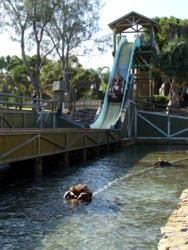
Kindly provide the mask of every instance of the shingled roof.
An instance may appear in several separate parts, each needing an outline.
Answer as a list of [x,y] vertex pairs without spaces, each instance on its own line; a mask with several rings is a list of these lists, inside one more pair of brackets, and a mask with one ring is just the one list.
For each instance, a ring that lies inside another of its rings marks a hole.
[[159,31],[159,27],[157,22],[156,21],[142,15],[133,11],[129,13],[110,23],[108,25],[116,34],[124,32],[129,29],[132,29],[133,32],[140,32],[142,28],[146,28],[151,29],[152,26],[155,32],[157,32]]

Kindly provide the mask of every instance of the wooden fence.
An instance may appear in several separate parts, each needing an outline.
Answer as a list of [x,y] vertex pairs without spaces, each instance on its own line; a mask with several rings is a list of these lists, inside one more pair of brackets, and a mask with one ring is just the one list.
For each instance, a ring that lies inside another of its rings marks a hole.
[[[39,111],[43,109],[48,110],[52,112],[56,112],[58,108],[59,104],[59,102],[54,100],[45,99],[35,98],[36,104],[32,104],[33,98],[28,96],[22,96],[14,95],[6,93],[0,93],[0,107],[1,109],[5,109],[10,108],[8,109],[25,110],[37,110]],[[81,100],[76,101],[66,102],[64,104],[64,108],[67,109],[73,109],[75,110],[92,108],[93,109],[98,109],[101,103],[101,100],[79,99]]]

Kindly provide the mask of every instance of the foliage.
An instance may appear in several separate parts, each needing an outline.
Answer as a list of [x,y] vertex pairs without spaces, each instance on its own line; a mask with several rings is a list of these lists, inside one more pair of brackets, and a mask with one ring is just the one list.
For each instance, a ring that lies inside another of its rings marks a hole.
[[[103,41],[109,41],[109,37],[98,39],[97,35],[99,31],[99,11],[103,5],[103,1],[99,0],[86,0],[74,1],[70,0],[64,1],[61,0],[57,1],[58,7],[54,13],[51,22],[47,26],[45,30],[47,35],[53,44],[55,48],[55,52],[61,62],[62,68],[62,75],[69,84],[69,81],[67,73],[69,64],[71,59],[75,56],[76,57],[83,56],[90,53],[95,43],[99,46],[100,43],[107,44]],[[89,46],[87,45],[89,41]],[[101,50],[101,47],[98,48]]]
[[157,42],[161,50],[170,42],[178,42],[187,40],[188,36],[188,21],[187,19],[183,20],[180,19],[172,16],[170,18],[166,17],[158,18],[160,17],[155,17],[154,20],[158,22],[160,31],[161,32],[157,33]]
[[0,59],[0,70],[2,74],[3,69],[7,68],[6,67],[6,62],[5,57],[1,56]]
[[[103,44],[107,45],[109,41],[109,37],[105,37],[98,38],[97,33],[99,30],[99,11],[103,5],[103,1],[99,0],[82,0],[78,1],[68,0],[55,0],[51,1],[47,0],[5,0],[0,2],[1,12],[1,19],[4,20],[4,28],[12,34],[11,36],[12,40],[20,41],[23,62],[27,75],[39,94],[40,89],[43,88],[41,81],[41,73],[42,67],[45,65],[46,57],[54,52],[53,56],[58,57],[61,63],[62,75],[68,83],[68,77],[67,73],[70,61],[73,57],[77,58],[78,56],[90,53],[90,48],[93,48],[92,41],[94,45],[96,42],[99,50],[102,51],[104,47],[99,46]],[[26,54],[26,50],[35,51],[35,59],[33,56],[33,65]],[[15,69],[14,72],[14,78],[20,71],[23,75],[22,67]],[[88,48],[88,42],[90,43]]]
[[169,84],[169,105],[171,105],[178,106],[181,95],[179,97],[179,92],[178,88],[182,88],[182,87],[188,80],[188,71],[187,73],[188,65],[188,44],[181,42],[180,43],[174,42],[175,43],[170,43],[166,46],[164,48],[161,54],[154,58],[152,62],[151,61],[150,74],[151,78],[156,81],[157,80],[162,79],[163,84]]
[[187,70],[188,66],[188,44],[182,42],[180,43],[169,43],[168,46],[165,46],[161,54],[155,57],[151,62],[150,74],[151,78],[155,79],[158,78],[162,78],[163,80],[164,81],[170,79],[174,79],[177,81],[182,82],[188,80],[188,74]]
[[[168,97],[165,96],[161,94],[157,95],[153,95],[152,99],[152,103],[162,105],[166,105],[168,102]],[[160,105],[159,107],[161,107]]]
[[61,65],[60,61],[58,61],[46,60],[46,61],[45,65],[41,68],[41,87],[42,97],[45,98],[53,98],[53,82],[61,79],[62,73],[61,69]]
[[100,80],[98,75],[97,74],[93,69],[91,70],[88,69],[86,70],[81,67],[75,67],[70,70],[70,67],[68,73],[71,80],[71,86],[76,89],[77,94],[77,98],[79,98],[85,96],[92,96],[92,90],[94,86],[94,89],[96,85],[99,84]]
[[104,95],[107,89],[107,85],[108,86],[106,83],[102,83],[100,87],[101,92],[102,92]]
[[[44,30],[47,24],[50,20],[53,12],[56,6],[54,1],[42,0],[6,0],[1,3],[1,8],[3,9],[5,24],[6,29],[13,31],[14,29],[14,34],[12,34],[12,39],[20,41],[22,55],[25,68],[30,79],[39,95],[40,87],[40,70],[43,64],[45,57],[51,52],[52,48],[45,46],[47,41],[44,35]],[[36,57],[34,69],[36,70],[31,70],[26,53],[26,47],[31,49],[36,48]],[[45,56],[41,57],[42,53],[40,52],[45,49]]]
[[159,24],[160,31],[157,35],[157,41],[161,51],[162,51],[160,55],[156,55],[151,62],[149,75],[156,82],[160,82],[165,88],[168,92],[169,101],[168,105],[177,106],[179,105],[179,101],[182,96],[184,86],[188,79],[187,69],[188,67],[188,20],[182,20],[171,16],[170,18],[164,17],[155,19]]
[[[92,98],[102,98],[103,95],[100,90],[100,85],[103,80],[104,75],[100,75],[100,70],[88,69],[84,69],[80,64],[77,58],[74,57],[68,68],[68,75],[70,79],[72,87],[76,89],[77,93],[77,98],[83,97]],[[27,96],[31,96],[33,89],[33,85],[28,76],[23,64],[23,60],[17,56],[12,56],[10,59],[10,68],[8,80],[8,89],[9,93]],[[62,80],[62,70],[60,61],[46,59],[44,64],[41,69],[41,88],[42,98],[53,98],[53,82],[58,80]],[[2,57],[0,60],[0,64],[2,73],[0,73],[0,88],[5,89],[7,82],[7,70],[6,58]],[[28,63],[30,70],[35,71],[34,64],[35,66],[36,56],[27,56]]]
[[[41,90],[44,96],[53,97],[52,87],[53,81],[65,78],[70,85],[77,90],[77,97],[86,96],[92,98],[102,98],[105,93],[110,73],[109,69],[103,73],[104,68],[92,69],[84,69],[77,58],[91,52],[95,44],[101,52],[104,44],[108,44],[109,40],[108,36],[99,38],[97,35],[99,31],[99,10],[103,5],[103,1],[97,0],[82,0],[78,1],[68,0],[55,0],[51,1],[45,0],[5,0],[0,2],[1,12],[1,20],[4,20],[4,28],[11,33],[12,39],[20,41],[22,53],[22,58],[12,57],[10,63],[10,70],[8,79],[9,83],[8,91],[28,95],[33,88]],[[188,20],[183,20],[173,17],[168,18],[164,17],[160,18],[156,17],[155,20],[159,22],[160,31],[157,35],[157,40],[162,53],[153,58],[150,69],[150,77],[155,81],[159,81],[168,85],[170,101],[177,104],[181,90],[188,79],[187,71],[188,65]],[[0,83],[3,87],[7,80],[6,71],[7,63],[5,57],[0,57]],[[25,49],[35,51],[34,56],[28,56]],[[54,56],[54,60],[47,59],[50,54]]]

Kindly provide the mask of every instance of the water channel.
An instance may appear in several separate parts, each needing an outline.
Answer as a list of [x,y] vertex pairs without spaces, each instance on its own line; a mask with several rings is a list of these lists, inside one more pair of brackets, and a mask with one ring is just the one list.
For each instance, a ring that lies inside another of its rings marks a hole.
[[[121,149],[88,161],[84,163],[78,163],[70,166],[60,171],[51,171],[40,177],[18,181],[12,184],[0,188],[0,250],[102,250],[148,250],[157,249],[157,245],[161,237],[160,228],[165,225],[170,214],[175,209],[182,191],[187,187],[188,172],[187,159],[180,160],[188,156],[185,152],[188,148],[184,145],[136,145]],[[79,183],[83,184],[87,184],[94,193],[93,199],[91,203],[78,206],[72,206],[64,201],[63,196],[68,187]],[[152,166],[153,162],[157,161],[159,157],[168,161],[175,161],[172,166],[161,168],[156,168]]]

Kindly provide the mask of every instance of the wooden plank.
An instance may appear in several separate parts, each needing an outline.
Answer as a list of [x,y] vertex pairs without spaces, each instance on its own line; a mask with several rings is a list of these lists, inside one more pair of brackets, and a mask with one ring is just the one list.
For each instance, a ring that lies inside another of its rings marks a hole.
[[120,141],[120,131],[117,131],[90,129],[30,129],[8,129],[4,130],[0,130],[0,164],[18,161],[28,159],[40,157],[61,153],[68,152],[81,149],[88,148],[96,147],[110,143],[115,143]]

